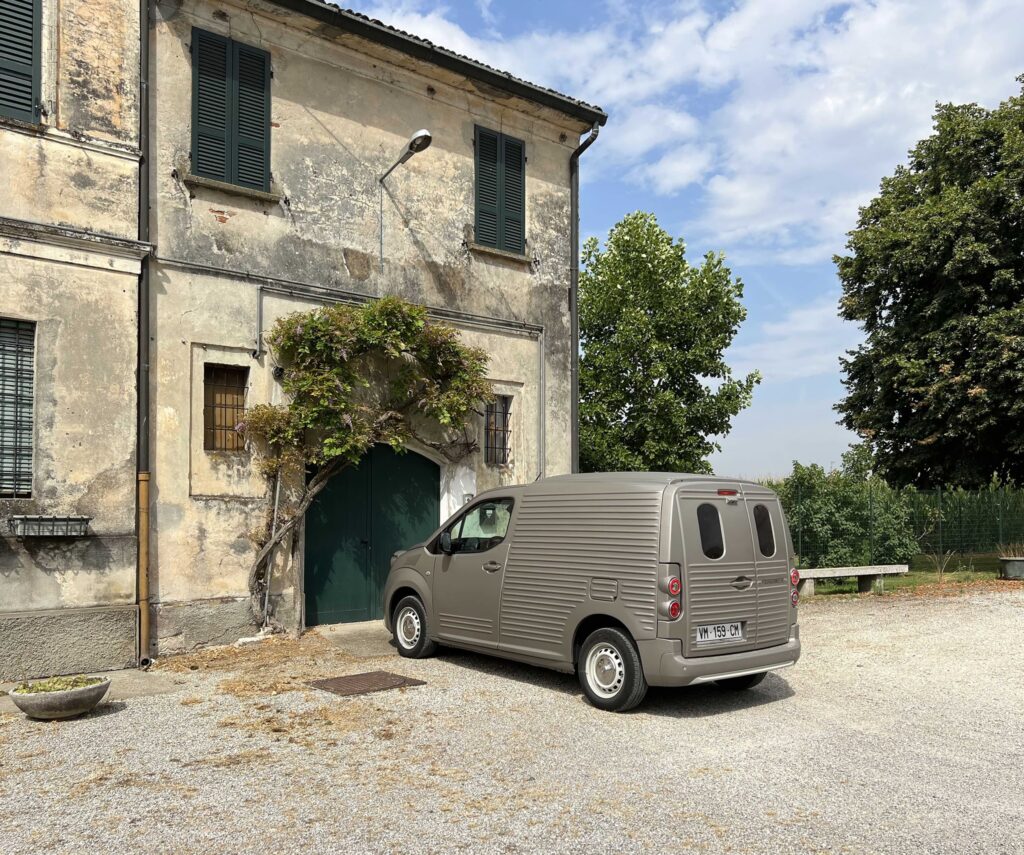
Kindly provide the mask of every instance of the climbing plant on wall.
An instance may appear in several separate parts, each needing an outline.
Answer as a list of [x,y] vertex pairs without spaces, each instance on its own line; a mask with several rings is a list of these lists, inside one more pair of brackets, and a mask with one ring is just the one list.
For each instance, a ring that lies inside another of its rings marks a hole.
[[287,403],[255,405],[238,427],[253,450],[255,463],[270,482],[272,499],[284,481],[293,485],[284,507],[255,538],[260,547],[250,569],[249,583],[254,615],[261,623],[267,619],[265,594],[270,574],[265,570],[275,547],[288,536],[332,477],[358,462],[376,444],[387,444],[400,453],[413,440],[454,462],[479,448],[468,423],[494,393],[485,376],[488,358],[484,351],[465,345],[454,328],[428,319],[426,309],[390,296],[361,306],[331,305],[285,316],[276,322],[266,340],[280,369]]

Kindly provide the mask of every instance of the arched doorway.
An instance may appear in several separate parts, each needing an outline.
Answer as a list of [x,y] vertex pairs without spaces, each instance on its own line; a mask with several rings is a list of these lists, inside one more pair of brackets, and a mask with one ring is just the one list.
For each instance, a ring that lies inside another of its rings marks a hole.
[[306,515],[304,570],[306,626],[368,620],[382,618],[382,594],[392,554],[425,539],[440,524],[440,466],[415,452],[396,453],[389,446],[377,445],[363,459],[358,467],[349,468],[334,477],[316,498]]

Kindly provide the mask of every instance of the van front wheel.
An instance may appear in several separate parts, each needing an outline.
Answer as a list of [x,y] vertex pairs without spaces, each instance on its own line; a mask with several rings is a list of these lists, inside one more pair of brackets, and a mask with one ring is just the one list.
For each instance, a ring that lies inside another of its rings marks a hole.
[[399,654],[407,658],[424,658],[432,656],[436,652],[437,644],[428,638],[426,614],[423,604],[417,596],[410,595],[403,598],[396,606],[392,616],[393,635]]
[[578,673],[582,689],[590,703],[601,710],[621,712],[637,706],[645,697],[648,687],[645,679],[639,654],[634,643],[627,633],[615,628],[603,628],[595,631],[587,637],[581,646],[577,664]]

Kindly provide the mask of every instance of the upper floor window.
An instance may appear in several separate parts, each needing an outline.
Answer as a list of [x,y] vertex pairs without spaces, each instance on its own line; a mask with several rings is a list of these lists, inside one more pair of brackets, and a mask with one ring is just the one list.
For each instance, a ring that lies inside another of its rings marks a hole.
[[497,395],[495,399],[487,403],[485,417],[485,460],[486,464],[504,465],[509,462],[511,424],[511,410],[512,396]]
[[192,144],[192,172],[196,175],[262,191],[270,190],[270,57],[267,52],[203,30],[193,29],[192,47],[193,71]]
[[476,176],[476,208],[474,238],[476,243],[518,254],[525,253],[525,144],[521,140],[477,126],[475,140]]
[[244,449],[244,437],[235,429],[243,419],[245,407],[245,398],[248,381],[248,368],[236,366],[211,364],[204,364],[204,449],[211,451],[240,451]]
[[41,6],[42,0],[0,0],[0,114],[12,118],[34,123],[39,121],[40,86]]
[[28,321],[0,318],[0,498],[30,498],[32,489],[35,324]]

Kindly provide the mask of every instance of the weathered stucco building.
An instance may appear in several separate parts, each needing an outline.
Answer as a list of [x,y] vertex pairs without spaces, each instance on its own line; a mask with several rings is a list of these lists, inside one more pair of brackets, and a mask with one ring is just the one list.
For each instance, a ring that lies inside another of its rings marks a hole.
[[[263,335],[284,314],[334,301],[358,303],[389,293],[423,304],[491,355],[490,374],[499,397],[476,427],[482,451],[454,465],[415,448],[400,456],[381,448],[319,496],[305,528],[275,562],[272,599],[276,618],[287,627],[380,616],[379,583],[397,541],[430,529],[480,489],[569,471],[573,465],[573,286],[577,157],[606,118],[599,109],[529,84],[349,12],[311,0],[124,3],[113,0],[0,0],[0,8],[42,9],[39,54],[41,109],[30,119],[0,118],[0,157],[17,179],[0,204],[0,333],[33,340],[31,493],[0,499],[3,514],[89,515],[86,538],[4,536],[0,543],[0,672],[33,672],[108,667],[252,634],[247,572],[256,549],[247,535],[266,514],[269,492],[233,428],[246,406],[282,397]],[[99,640],[82,662],[61,660],[61,651],[77,633],[91,633],[98,614],[117,641]],[[419,128],[429,130],[430,144],[381,180]],[[32,626],[49,650],[44,668],[17,638]],[[136,469],[143,471],[141,514],[146,537],[136,551]],[[61,9],[58,36],[47,16]],[[134,649],[138,614],[144,643]]]
[[[126,0],[72,3],[41,0],[0,3],[0,239],[0,677],[131,665],[136,658],[136,424],[137,288],[145,245],[138,242],[139,112],[139,4]],[[88,537],[63,536],[85,525]]]

